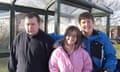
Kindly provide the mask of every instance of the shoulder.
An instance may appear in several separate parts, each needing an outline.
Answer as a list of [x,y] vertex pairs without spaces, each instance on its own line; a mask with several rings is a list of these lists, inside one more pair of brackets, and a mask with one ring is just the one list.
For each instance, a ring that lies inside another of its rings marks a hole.
[[14,40],[19,40],[24,37],[28,35],[24,32],[21,32],[16,35]]
[[48,39],[52,39],[52,38],[48,33],[44,32],[43,32],[41,29],[39,34]]
[[60,46],[58,47],[57,48],[53,50],[52,55],[58,57],[62,54],[63,50],[61,49],[64,49]]
[[83,55],[88,55],[88,52],[83,48],[79,47],[78,49],[79,53],[81,53]]
[[106,32],[99,31],[98,34],[99,35],[103,37],[104,36],[108,36],[104,33]]
[[50,37],[47,33],[41,30],[39,30],[39,35],[43,36],[44,37]]
[[100,31],[98,30],[94,30],[93,34],[92,35],[93,39],[95,39],[99,41],[105,41],[103,40],[108,39],[108,37],[105,32]]
[[98,32],[99,40],[102,42],[109,41],[109,38],[105,32],[100,31]]
[[106,37],[107,36],[106,33],[99,30],[93,30],[93,32],[92,36],[102,37]]
[[51,37],[46,33],[41,30],[39,32],[40,38],[46,42],[54,43],[54,39]]
[[83,48],[79,48],[79,57],[80,55],[83,59],[84,60],[88,60],[89,62],[90,57],[89,53]]
[[16,37],[19,37],[27,35],[26,32],[21,32],[17,34]]
[[24,32],[21,32],[17,34],[14,39],[12,43],[12,47],[13,45],[14,47],[18,44],[21,43],[19,42],[25,40],[22,38],[25,38],[25,35],[28,35]]

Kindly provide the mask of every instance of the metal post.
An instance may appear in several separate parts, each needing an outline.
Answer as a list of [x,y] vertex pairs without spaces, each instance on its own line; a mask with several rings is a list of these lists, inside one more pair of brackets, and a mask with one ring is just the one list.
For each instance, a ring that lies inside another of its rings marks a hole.
[[88,10],[90,14],[92,11],[91,9]]
[[[92,14],[92,8],[91,8],[88,10],[90,14],[91,12]],[[90,2],[92,2],[92,0],[87,0]]]
[[47,30],[48,24],[48,11],[46,11],[45,14],[45,24],[44,28],[46,33],[48,32],[48,28]]
[[108,15],[107,18],[106,30],[106,32],[109,38],[110,26],[110,15]]
[[12,42],[14,38],[15,32],[14,34],[15,30],[15,8],[14,7],[16,0],[14,0],[11,5],[10,10],[10,48],[12,44]]
[[44,25],[45,32],[48,32],[48,28],[47,30],[48,24],[48,11],[51,6],[55,3],[55,1],[51,1],[53,2],[50,2],[50,5],[49,3],[46,9],[45,16],[45,27]]
[[56,3],[55,7],[56,5],[55,10],[55,31],[58,35],[60,28],[60,6],[61,0],[56,0],[56,1],[55,5]]

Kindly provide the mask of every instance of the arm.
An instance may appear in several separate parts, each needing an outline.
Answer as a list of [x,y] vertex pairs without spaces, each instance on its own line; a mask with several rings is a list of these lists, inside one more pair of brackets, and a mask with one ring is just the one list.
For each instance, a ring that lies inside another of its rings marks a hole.
[[13,43],[10,48],[10,55],[8,63],[8,71],[11,72],[16,72],[17,64],[16,51],[16,46],[18,42],[20,39],[20,35],[23,35],[21,33],[20,34],[19,33],[13,41]]
[[82,72],[92,72],[92,61],[89,55],[85,50],[84,52],[83,56],[84,54],[84,58],[83,61],[84,59],[83,63],[84,61],[84,66],[83,67]]
[[[8,63],[8,71],[11,72],[16,72],[16,68],[17,62],[15,55],[15,50],[16,52],[14,45],[12,45],[12,47],[10,49],[10,55]],[[15,42],[14,41],[14,43],[15,43]]]
[[54,50],[50,58],[49,63],[49,68],[50,72],[59,72],[57,61],[56,54],[54,52]]
[[105,35],[103,38],[105,38],[102,40],[106,41],[104,43],[104,48],[103,46],[104,52],[104,58],[105,58],[104,62],[103,66],[104,64],[103,69],[108,69],[109,71],[110,72],[114,72],[114,71],[116,67],[117,61],[115,48],[113,46],[109,38]]

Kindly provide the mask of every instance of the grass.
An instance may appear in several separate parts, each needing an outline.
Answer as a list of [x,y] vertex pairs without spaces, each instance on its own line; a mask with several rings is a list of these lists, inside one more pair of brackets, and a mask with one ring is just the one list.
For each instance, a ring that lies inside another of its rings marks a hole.
[[8,58],[0,58],[0,72],[8,72],[7,67]]
[[120,59],[120,44],[114,44],[115,50],[116,48],[116,53],[117,59]]

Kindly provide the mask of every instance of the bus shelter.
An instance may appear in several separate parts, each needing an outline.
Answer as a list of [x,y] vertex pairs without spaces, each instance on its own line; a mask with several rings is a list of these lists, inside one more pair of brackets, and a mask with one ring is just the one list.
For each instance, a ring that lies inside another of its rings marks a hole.
[[[38,13],[38,14],[43,16],[44,20],[44,31],[48,32],[49,31],[48,24],[49,26],[49,21],[52,19],[54,19],[54,33],[55,31],[58,35],[60,31],[60,23],[62,22],[60,18],[62,17],[67,18],[68,18],[69,21],[72,18],[77,18],[80,13],[85,12],[86,12],[86,11],[91,13],[95,16],[97,17],[98,16],[107,16],[107,34],[109,34],[110,15],[111,14],[114,12],[109,8],[105,6],[99,5],[95,3],[90,0],[3,0],[5,1],[1,0],[0,1],[0,11],[1,15],[0,13],[1,19],[2,16],[5,17],[4,21],[8,20],[7,21],[8,26],[1,25],[2,28],[1,29],[3,32],[4,33],[7,33],[7,32],[4,32],[4,27],[5,28],[8,27],[7,29],[8,31],[7,37],[8,37],[7,40],[9,42],[5,43],[3,42],[5,41],[0,42],[2,46],[0,48],[1,50],[5,45],[5,49],[6,48],[10,47],[15,36],[17,32],[16,33],[17,29],[18,24],[17,26],[16,21],[15,19],[17,14],[22,13],[26,13],[33,12]],[[8,52],[4,51],[2,52],[0,52],[0,57],[7,56],[8,56]],[[8,17],[9,19],[9,20],[5,18]],[[5,23],[7,22],[2,22]]]

